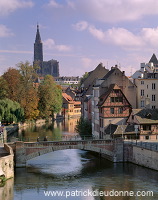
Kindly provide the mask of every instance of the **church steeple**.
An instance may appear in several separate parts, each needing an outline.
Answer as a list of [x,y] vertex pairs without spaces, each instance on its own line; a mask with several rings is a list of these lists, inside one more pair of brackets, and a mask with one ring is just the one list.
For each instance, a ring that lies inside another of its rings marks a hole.
[[37,29],[35,42],[37,42],[41,43],[41,39],[39,29],[39,25],[37,23]]
[[34,46],[34,62],[37,61],[43,62],[43,46],[40,35],[39,26],[37,23],[37,29],[35,41]]

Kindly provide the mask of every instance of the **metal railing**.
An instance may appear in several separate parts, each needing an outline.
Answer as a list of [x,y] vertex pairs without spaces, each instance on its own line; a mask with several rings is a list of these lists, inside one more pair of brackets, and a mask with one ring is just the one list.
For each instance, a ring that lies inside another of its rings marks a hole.
[[149,141],[151,142],[147,141],[142,141],[136,140],[133,140],[129,141],[123,141],[126,143],[141,147],[145,149],[147,149],[153,151],[158,151],[158,141],[153,141],[155,142]]

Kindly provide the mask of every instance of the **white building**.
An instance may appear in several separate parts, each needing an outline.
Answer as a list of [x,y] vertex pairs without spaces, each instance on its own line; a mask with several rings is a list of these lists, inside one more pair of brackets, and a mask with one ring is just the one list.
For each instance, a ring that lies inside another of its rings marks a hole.
[[79,76],[76,77],[72,76],[70,77],[64,76],[60,77],[56,77],[55,79],[55,82],[60,85],[65,84],[69,84],[67,85],[74,84],[79,84],[80,80]]
[[158,96],[157,92],[158,86],[158,61],[155,54],[153,54],[149,62],[150,63],[141,63],[140,68],[140,70],[136,71],[132,76],[134,84],[137,86],[137,108],[148,108],[153,109],[158,108]]

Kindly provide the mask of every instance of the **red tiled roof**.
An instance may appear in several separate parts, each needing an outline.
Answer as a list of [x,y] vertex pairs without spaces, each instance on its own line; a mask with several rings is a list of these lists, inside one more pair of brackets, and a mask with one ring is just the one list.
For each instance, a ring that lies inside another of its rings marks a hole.
[[69,102],[69,103],[73,103],[74,102],[71,96],[65,93],[62,93],[63,98]]

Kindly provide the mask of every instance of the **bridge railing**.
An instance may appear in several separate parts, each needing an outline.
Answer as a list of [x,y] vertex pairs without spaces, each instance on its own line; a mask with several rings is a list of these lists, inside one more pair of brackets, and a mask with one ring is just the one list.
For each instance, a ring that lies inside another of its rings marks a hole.
[[142,141],[136,140],[133,140],[129,141],[125,141],[125,143],[127,143],[137,146],[142,147],[142,148],[154,151],[158,151],[158,143],[156,142],[152,142]]
[[71,141],[48,141],[32,142],[24,142],[24,145],[28,147],[43,146],[56,146],[61,145],[59,146],[66,145],[64,146],[69,145],[80,145],[78,144],[87,145],[93,145],[95,144],[100,145],[107,144],[112,145],[114,144],[113,140],[81,140],[79,141],[73,140]]

